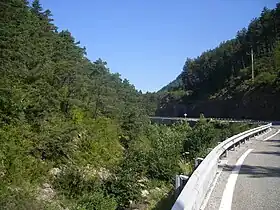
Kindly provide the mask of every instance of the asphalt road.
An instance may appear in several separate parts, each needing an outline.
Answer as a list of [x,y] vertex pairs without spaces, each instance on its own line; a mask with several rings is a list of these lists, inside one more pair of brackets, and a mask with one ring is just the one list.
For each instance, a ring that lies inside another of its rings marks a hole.
[[280,209],[280,133],[274,137],[268,140],[256,145],[254,149],[247,157],[243,163],[240,171],[238,177],[235,187],[232,203],[232,209],[261,209],[265,210],[276,209]]
[[[231,151],[228,157],[223,160],[224,165],[221,166],[220,171],[217,177],[217,183],[214,184],[213,190],[209,195],[209,200],[206,200],[202,209],[210,210],[214,209],[251,210],[249,209],[260,210],[273,210],[280,209],[280,133],[265,141],[262,141],[269,136],[276,133],[279,127],[275,128],[269,133],[257,140],[252,140],[243,145],[235,151]],[[241,160],[245,153],[248,153],[246,157],[243,157],[244,161],[241,164],[241,168],[235,164]]]

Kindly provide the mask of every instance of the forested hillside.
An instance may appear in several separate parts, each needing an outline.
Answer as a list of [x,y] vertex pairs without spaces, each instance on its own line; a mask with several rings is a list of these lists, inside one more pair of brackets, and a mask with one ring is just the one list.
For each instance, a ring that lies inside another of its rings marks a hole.
[[[265,119],[280,119],[280,108],[276,107],[279,101],[280,55],[280,4],[277,4],[275,9],[271,9],[264,8],[259,17],[252,20],[248,28],[244,28],[237,32],[236,38],[221,43],[217,48],[206,51],[196,58],[187,58],[182,72],[179,77],[164,88],[169,92],[169,99],[163,98],[161,107],[164,108],[158,110],[158,115],[182,115],[182,113],[187,112],[191,115],[197,115],[201,112],[208,116]],[[171,97],[179,93],[184,96],[179,98]],[[253,70],[252,67],[252,55],[253,57]]]
[[183,87],[183,85],[182,74],[178,75],[180,76],[176,76],[178,77],[167,85],[160,89],[158,92],[174,91],[175,91]]

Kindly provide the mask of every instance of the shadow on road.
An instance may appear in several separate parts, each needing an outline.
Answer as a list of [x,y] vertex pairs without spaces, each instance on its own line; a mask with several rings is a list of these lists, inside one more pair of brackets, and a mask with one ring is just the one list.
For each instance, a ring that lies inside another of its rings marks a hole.
[[[265,151],[260,151],[256,152],[252,152],[253,154],[268,155],[273,155],[280,156],[280,152]],[[280,145],[272,145],[270,146],[280,147]]]
[[249,175],[249,177],[254,178],[274,177],[280,177],[280,168],[276,167],[272,167],[256,166],[246,165],[242,165],[241,169],[238,173],[236,167],[235,169],[235,164],[234,166],[230,165],[225,165],[227,166],[224,166],[223,170],[228,171],[232,171],[232,173],[244,174]]
[[[264,142],[269,143],[269,147],[280,147],[280,140],[267,140]],[[275,143],[276,144],[271,144],[271,143]]]
[[271,140],[266,140],[265,142],[278,143],[280,143],[280,140],[276,140],[270,139]]

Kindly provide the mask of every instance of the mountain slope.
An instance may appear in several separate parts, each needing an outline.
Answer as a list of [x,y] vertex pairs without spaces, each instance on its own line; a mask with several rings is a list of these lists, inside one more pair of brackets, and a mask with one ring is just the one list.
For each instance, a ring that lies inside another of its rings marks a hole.
[[178,90],[183,88],[183,84],[182,75],[181,73],[180,75],[176,77],[176,79],[171,82],[167,85],[160,89],[158,92],[160,92],[173,91]]
[[[229,40],[221,43],[217,48],[204,52],[198,57],[193,59],[187,58],[182,72],[177,79],[165,87],[165,90],[170,91],[170,94],[174,93],[173,84],[181,84],[177,89],[182,89],[185,91],[184,96],[179,99],[171,100],[166,104],[163,100],[164,107],[157,110],[157,115],[182,115],[185,111],[194,116],[202,112],[209,116],[218,117],[235,117],[273,119],[280,118],[279,109],[276,104],[279,100],[279,94],[280,46],[279,42],[280,38],[280,4],[277,4],[275,9],[271,10],[264,8],[259,18],[253,19],[248,27],[238,31],[235,39]],[[252,75],[252,55],[254,59]],[[254,110],[253,114],[250,110]],[[258,113],[262,113],[260,117]]]

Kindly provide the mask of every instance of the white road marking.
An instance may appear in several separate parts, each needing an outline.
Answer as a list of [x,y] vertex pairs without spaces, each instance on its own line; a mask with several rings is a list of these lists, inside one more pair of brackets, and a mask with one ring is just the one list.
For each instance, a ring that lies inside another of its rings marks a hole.
[[239,172],[241,168],[242,164],[247,156],[253,149],[248,149],[238,160],[235,165],[234,169],[233,169],[231,174],[228,179],[224,192],[223,191],[222,201],[221,201],[219,210],[231,210],[232,200],[235,186]]
[[276,133],[270,136],[263,140],[264,141],[265,141],[277,135],[280,131],[279,129]]

